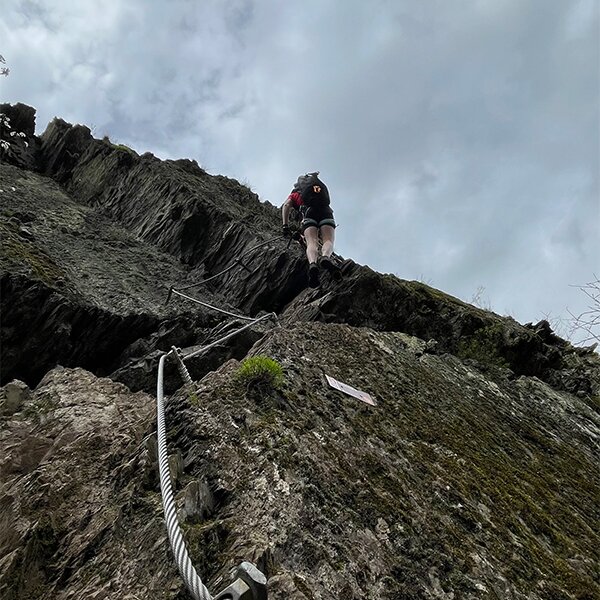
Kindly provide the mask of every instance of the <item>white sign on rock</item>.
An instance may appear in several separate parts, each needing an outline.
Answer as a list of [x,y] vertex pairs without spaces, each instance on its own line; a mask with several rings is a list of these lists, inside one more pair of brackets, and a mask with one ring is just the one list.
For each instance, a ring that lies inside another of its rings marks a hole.
[[333,378],[328,375],[326,375],[327,380],[330,386],[342,392],[358,399],[372,406],[376,406],[377,404],[375,400],[367,393],[348,385]]

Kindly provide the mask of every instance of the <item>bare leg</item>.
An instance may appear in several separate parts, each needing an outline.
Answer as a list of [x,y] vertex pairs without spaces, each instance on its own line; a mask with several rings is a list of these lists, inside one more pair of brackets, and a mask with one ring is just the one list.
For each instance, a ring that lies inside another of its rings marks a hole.
[[322,240],[323,242],[321,251],[323,256],[330,257],[333,252],[335,236],[335,228],[329,225],[323,225],[320,229]]
[[325,269],[330,272],[335,282],[336,281],[341,281],[342,275],[340,268],[331,258],[333,250],[335,235],[335,228],[329,225],[323,225],[320,230],[322,241],[322,249],[321,266]]
[[309,264],[316,263],[318,255],[318,228],[313,226],[312,226],[305,229],[304,234],[306,242],[306,253]]

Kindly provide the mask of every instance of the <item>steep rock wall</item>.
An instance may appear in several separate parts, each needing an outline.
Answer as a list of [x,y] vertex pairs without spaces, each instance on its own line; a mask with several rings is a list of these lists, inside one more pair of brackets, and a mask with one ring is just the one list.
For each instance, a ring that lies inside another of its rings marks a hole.
[[[0,232],[2,239],[0,250],[0,297],[2,356],[0,378],[3,384],[17,377],[34,386],[47,371],[58,364],[85,367],[99,374],[108,374],[147,354],[168,350],[172,345],[181,346],[193,345],[206,337],[221,320],[211,310],[200,308],[190,311],[190,305],[174,300],[166,305],[169,281],[186,281],[189,270],[174,258],[137,239],[131,232],[90,208],[74,202],[52,179],[0,163],[1,194],[0,213]],[[142,385],[138,360],[136,376],[125,374],[119,377],[134,387]],[[201,376],[214,366],[214,358],[208,357],[206,365],[196,365],[195,376]],[[239,348],[230,347],[232,354],[220,352],[226,358],[239,355]],[[202,292],[199,297],[214,301],[213,295]],[[146,389],[152,389],[156,383],[144,379]],[[147,361],[148,371],[156,367],[155,361]],[[221,299],[222,306],[234,308]],[[246,349],[253,343],[254,339],[247,342]]]
[[[555,336],[538,335],[539,329],[524,327],[514,321],[474,307],[417,282],[403,281],[348,262],[344,284],[329,287],[326,293],[317,292],[318,306],[306,301],[306,266],[300,249],[281,240],[248,255],[248,250],[260,240],[277,235],[279,216],[272,206],[260,203],[255,195],[233,180],[211,176],[191,161],[161,161],[150,155],[138,156],[135,152],[92,138],[88,130],[56,119],[42,136],[45,171],[63,181],[74,197],[99,209],[122,222],[136,234],[193,266],[201,264],[206,275],[221,271],[243,256],[246,267],[231,271],[212,285],[210,291],[226,290],[226,299],[251,315],[263,310],[280,312],[291,303],[290,318],[313,319],[369,326],[388,331],[401,331],[426,339],[436,339],[439,350],[475,359],[481,358],[509,368],[517,374],[535,375],[564,389],[585,394],[600,392],[600,382],[590,377],[590,371],[576,353],[568,350],[564,342]],[[562,373],[568,362],[578,365],[566,379]],[[565,351],[570,352],[569,360],[565,362]]]
[[[88,129],[55,118],[38,142],[41,150],[36,154],[39,168],[56,179],[71,194],[68,214],[74,214],[73,199],[93,208],[66,223],[54,217],[54,234],[36,242],[38,248],[62,239],[62,250],[51,255],[58,270],[70,270],[75,287],[86,289],[96,298],[105,296],[112,312],[116,303],[127,302],[129,310],[140,311],[130,305],[140,296],[151,297],[152,314],[168,312],[159,296],[165,297],[169,285],[181,286],[200,281],[231,266],[236,267],[208,285],[192,288],[191,294],[234,306],[253,316],[262,310],[284,312],[289,323],[299,319],[349,323],[389,331],[402,331],[437,343],[437,350],[511,369],[517,375],[534,375],[562,389],[589,396],[599,393],[600,386],[588,354],[573,348],[552,334],[544,323],[528,327],[467,304],[420,283],[403,281],[345,261],[345,282],[336,285],[328,280],[322,290],[306,291],[306,264],[301,248],[277,237],[279,217],[274,207],[259,202],[255,194],[231,179],[209,175],[192,161],[161,161],[148,154],[139,156],[133,151],[105,140],[95,140]],[[32,189],[43,190],[42,182],[25,174],[16,195],[12,213],[32,219],[43,204],[38,193],[27,212],[16,208]],[[98,212],[125,226],[130,233],[105,236],[113,251],[97,253],[95,234],[108,225],[100,223]],[[87,271],[69,261],[68,249],[74,238],[93,240],[91,260],[81,251],[72,258],[91,265]],[[133,252],[139,238],[175,257],[180,266],[167,262],[165,253],[150,253],[148,245]],[[55,216],[64,212],[68,202],[52,189],[51,198]],[[125,264],[132,265],[136,282],[122,269]],[[37,235],[35,218],[24,229]],[[190,310],[179,300],[168,309]],[[253,247],[271,238],[272,242],[252,252]],[[119,262],[118,273],[103,270]],[[115,288],[114,281],[122,277],[126,285]],[[141,253],[153,254],[154,267]],[[21,111],[23,119],[31,112]],[[91,218],[92,227],[84,227]]]

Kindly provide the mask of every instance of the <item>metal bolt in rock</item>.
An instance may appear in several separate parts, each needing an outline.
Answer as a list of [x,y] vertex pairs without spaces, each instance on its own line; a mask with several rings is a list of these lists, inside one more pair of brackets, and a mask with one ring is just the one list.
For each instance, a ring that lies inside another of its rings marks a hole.
[[233,583],[214,598],[213,600],[267,600],[267,581],[265,575],[252,564],[248,562],[242,562],[237,571],[236,575],[236,579]]

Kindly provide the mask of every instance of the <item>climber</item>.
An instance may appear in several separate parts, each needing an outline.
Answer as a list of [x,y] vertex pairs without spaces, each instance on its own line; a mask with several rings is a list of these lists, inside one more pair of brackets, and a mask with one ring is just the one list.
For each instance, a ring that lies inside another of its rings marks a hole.
[[[327,187],[318,177],[319,171],[299,176],[291,192],[282,207],[283,233],[290,238],[292,234],[289,225],[290,209],[295,208],[303,216],[300,229],[306,241],[306,253],[308,261],[309,286],[315,288],[319,286],[319,265],[331,273],[333,278],[338,282],[342,277],[340,267],[332,261],[332,257],[336,225],[330,205],[330,199]],[[322,241],[321,255],[320,260],[318,255],[319,233]]]

